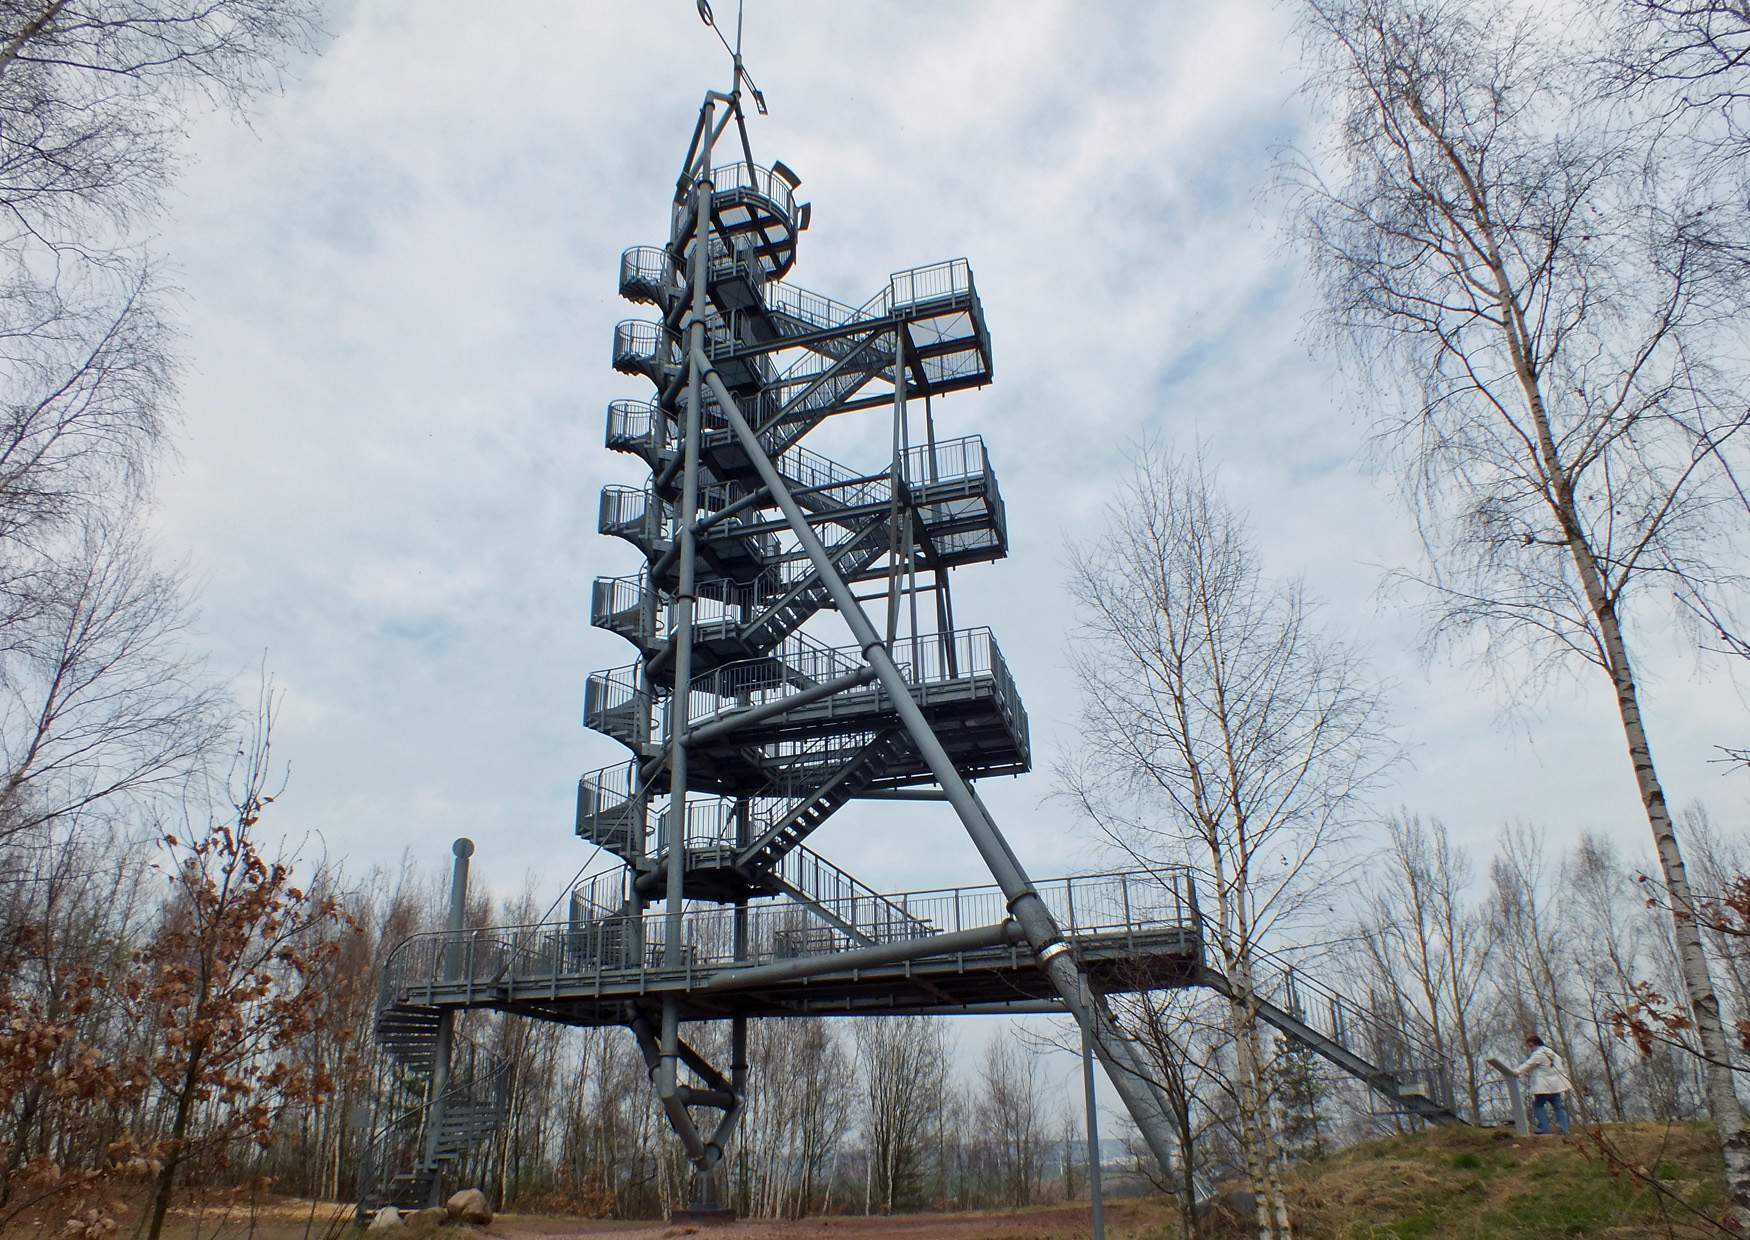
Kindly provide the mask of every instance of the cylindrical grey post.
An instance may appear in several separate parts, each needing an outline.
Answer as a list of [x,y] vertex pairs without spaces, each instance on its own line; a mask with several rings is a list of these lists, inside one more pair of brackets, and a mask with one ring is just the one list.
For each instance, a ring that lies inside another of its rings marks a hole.
[[[664,956],[667,967],[679,967],[684,944],[684,888],[688,771],[686,730],[693,657],[693,626],[696,571],[694,525],[698,503],[702,386],[697,357],[702,354],[705,337],[706,287],[711,227],[711,123],[714,106],[708,99],[703,108],[705,121],[698,176],[694,188],[694,228],[688,267],[690,304],[687,326],[688,352],[682,360],[688,370],[682,440],[682,490],[677,512],[678,583],[671,611],[674,687],[668,706],[667,747],[671,770],[670,799],[664,822],[666,861]],[[676,1100],[679,1066],[677,1009],[674,995],[663,999],[662,1040],[658,1092],[671,1116],[686,1114]]]
[[1081,1033],[1083,1081],[1084,1085],[1088,1184],[1091,1203],[1092,1240],[1104,1240],[1104,1227],[1100,1145],[1093,1064],[1094,1060],[1092,1041],[1085,1026]]
[[[454,1036],[454,1009],[440,1008],[434,1045],[430,1095],[426,1120],[425,1160],[433,1175],[428,1194],[428,1207],[442,1204],[442,1176],[438,1166],[437,1153],[445,1111],[445,1096],[449,1088]],[[446,980],[455,981],[462,977],[466,946],[463,941],[470,859],[476,848],[470,839],[462,837],[453,842],[452,851],[454,858],[446,930],[444,974]]]
[[956,768],[915,701],[909,686],[854,594],[713,367],[701,351],[694,354],[693,364],[705,377],[750,460],[818,573],[894,706],[896,713],[1007,899],[1012,916],[1020,924],[1051,984],[1083,1029],[1091,1034],[1101,1061],[1163,1171],[1170,1167],[1172,1156],[1171,1123],[1135,1047],[1118,1029],[1102,1000],[1089,991],[1056,924],[1005,839]]

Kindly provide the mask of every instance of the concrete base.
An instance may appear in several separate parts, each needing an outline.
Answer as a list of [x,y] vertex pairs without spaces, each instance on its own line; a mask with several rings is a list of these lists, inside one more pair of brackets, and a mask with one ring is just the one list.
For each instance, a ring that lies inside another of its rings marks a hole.
[[736,1212],[731,1209],[705,1209],[691,1208],[672,1210],[669,1216],[670,1224],[685,1224],[699,1226],[716,1226],[737,1222]]

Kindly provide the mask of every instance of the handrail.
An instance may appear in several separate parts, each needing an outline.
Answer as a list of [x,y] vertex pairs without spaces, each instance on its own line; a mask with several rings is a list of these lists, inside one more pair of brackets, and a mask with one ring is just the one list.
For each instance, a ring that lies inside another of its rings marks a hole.
[[[399,1173],[412,1169],[404,1165],[389,1169],[384,1155],[393,1137],[402,1134],[404,1147],[395,1161],[399,1164],[411,1163],[416,1168],[423,1159],[427,1125],[434,1109],[441,1103],[446,1109],[459,1104],[489,1103],[502,1108],[514,1064],[511,1059],[476,1046],[458,1035],[458,1044],[467,1048],[470,1066],[483,1059],[485,1064],[474,1068],[459,1080],[454,1079],[441,1095],[424,1099],[390,1117],[367,1137],[359,1159],[360,1172],[357,1188],[359,1206],[368,1209],[372,1199],[381,1194]],[[411,1134],[402,1131],[410,1121],[417,1121]]]
[[[667,962],[654,955],[663,940],[663,909],[645,910],[641,919],[628,908],[582,924],[548,922],[488,928],[459,937],[448,931],[423,932],[403,940],[390,951],[385,967],[398,990],[509,985],[520,979],[660,973],[751,964],[799,954],[827,954],[847,944],[817,912],[786,899],[748,905],[747,951],[738,959],[733,948],[735,909],[716,907],[690,908],[682,916],[688,951],[684,961]],[[1145,870],[1089,874],[1036,882],[1034,887],[1068,937],[1107,936],[1176,929],[1200,936],[1192,873],[1187,867],[1174,866]],[[990,885],[876,895],[884,902],[941,932],[995,924],[1007,917],[1007,900],[999,886]],[[860,894],[818,902],[836,917],[855,922]],[[460,956],[460,981],[442,974]],[[648,944],[632,958],[633,945]]]

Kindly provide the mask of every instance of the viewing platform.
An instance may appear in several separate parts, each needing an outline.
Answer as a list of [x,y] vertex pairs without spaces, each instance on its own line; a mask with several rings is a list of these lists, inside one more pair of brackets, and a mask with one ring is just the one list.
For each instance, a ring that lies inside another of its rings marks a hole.
[[[899,642],[893,653],[916,701],[959,768],[970,778],[1023,772],[1031,766],[1028,723],[1018,690],[989,628],[921,636]],[[689,742],[690,768],[698,788],[728,795],[758,795],[782,760],[764,752],[809,739],[884,732],[899,727],[893,701],[884,688],[870,684],[754,719],[715,742]],[[860,671],[857,647],[829,648],[796,634],[770,656],[726,664],[694,678],[686,696],[689,730],[729,719]],[[591,673],[585,685],[585,725],[632,747],[638,742],[638,713],[652,707],[648,692],[639,688],[638,664]],[[875,787],[899,787],[931,779],[929,770],[908,741],[896,748]],[[660,696],[656,703],[666,717],[650,734],[660,737],[674,703]]]
[[[625,1024],[629,1005],[649,996],[673,995],[687,1021],[796,1015],[948,1013],[1057,1010],[1057,1000],[1029,948],[1018,942],[932,953],[929,940],[940,935],[1002,926],[1007,913],[1001,889],[987,886],[884,895],[879,899],[907,915],[886,943],[912,955],[886,964],[835,963],[834,956],[868,947],[819,913],[793,902],[762,904],[748,909],[746,958],[734,958],[734,910],[702,907],[685,913],[685,947],[679,959],[663,958],[661,912],[574,922],[416,935],[397,946],[384,969],[385,1004],[520,1012],[579,1025]],[[1203,962],[1201,927],[1190,872],[1170,869],[1054,879],[1036,884],[1097,993],[1111,994],[1196,984]],[[840,921],[855,922],[860,912],[848,901],[824,902]],[[771,965],[797,966],[791,976],[775,977]]]

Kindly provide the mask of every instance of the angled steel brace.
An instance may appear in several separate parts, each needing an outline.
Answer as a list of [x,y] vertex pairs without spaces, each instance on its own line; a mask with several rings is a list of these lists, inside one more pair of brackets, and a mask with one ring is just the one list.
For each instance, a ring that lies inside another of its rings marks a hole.
[[769,702],[740,711],[700,727],[686,730],[685,737],[688,744],[713,740],[746,726],[785,714],[792,710],[868,684],[876,675],[871,669],[865,668]]
[[693,348],[691,370],[711,388],[750,461],[822,577],[873,669],[893,700],[897,714],[1007,898],[1011,914],[1020,925],[1055,990],[1093,1042],[1112,1081],[1162,1169],[1172,1166],[1173,1141],[1171,1120],[1134,1044],[1117,1027],[1107,1007],[1094,996],[1072,957],[1072,951],[1003,836],[954,765],[913,698],[911,688],[793,496],[702,348]]
[[919,937],[896,943],[874,945],[826,955],[778,962],[773,964],[721,971],[704,981],[699,988],[708,992],[752,988],[801,978],[851,972],[863,968],[1018,943],[1024,938],[1021,927],[1011,919],[994,925]]

